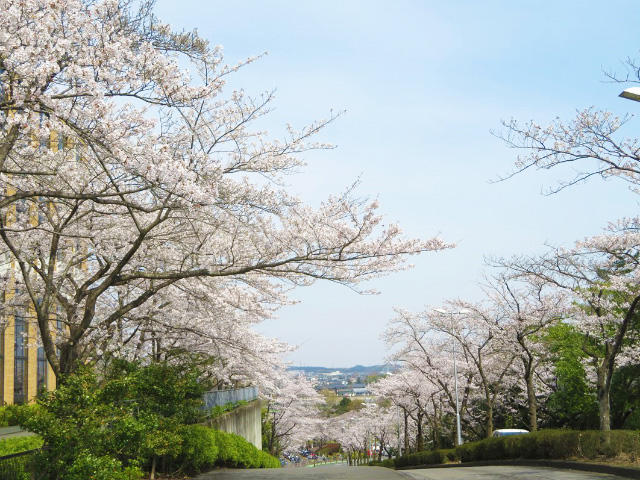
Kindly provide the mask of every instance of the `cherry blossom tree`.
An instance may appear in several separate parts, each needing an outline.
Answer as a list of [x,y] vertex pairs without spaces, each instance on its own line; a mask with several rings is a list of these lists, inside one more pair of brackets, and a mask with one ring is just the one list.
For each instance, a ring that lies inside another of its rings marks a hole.
[[377,459],[381,461],[383,453],[387,454],[397,448],[399,436],[399,418],[395,407],[388,407],[375,403],[367,403],[363,409],[346,413],[329,420],[334,424],[333,433],[341,442],[343,449],[367,453],[374,459],[377,453]]
[[379,404],[367,404],[361,412],[362,416],[367,417],[368,420],[369,430],[374,438],[377,447],[378,461],[382,460],[383,453],[390,457],[392,451],[398,451],[400,434],[399,412],[394,406],[386,407]]
[[[435,405],[436,399],[440,403],[445,403],[449,414],[455,416],[456,408],[456,399],[452,344],[451,339],[446,336],[435,334],[433,327],[429,320],[429,311],[416,314],[400,309],[395,309],[396,315],[389,323],[383,337],[389,348],[396,349],[388,359],[406,365],[407,369],[402,372],[406,374],[405,383],[429,384],[431,389],[429,395],[434,414],[439,410]],[[460,414],[463,421],[468,408],[472,389],[473,370],[464,357],[459,359],[457,370],[461,396]],[[443,426],[442,421],[436,417],[428,416],[432,425],[433,440],[435,445],[439,445]]]
[[[480,394],[486,410],[484,430],[485,435],[490,436],[493,430],[493,415],[496,402],[509,385],[506,380],[512,377],[515,355],[498,342],[492,325],[497,321],[494,310],[485,305],[456,300],[446,303],[446,310],[428,308],[416,314],[397,310],[397,316],[384,334],[389,345],[402,344],[391,358],[409,364],[442,391],[453,412],[455,412],[455,390],[451,383],[453,379],[453,344],[455,343],[459,358],[459,377],[463,379],[463,396],[461,412],[462,417],[468,408],[469,396],[473,394]],[[446,311],[457,312],[453,314]]]
[[610,430],[610,400],[611,380],[616,367],[637,357],[637,342],[631,341],[630,334],[635,333],[632,328],[638,314],[640,299],[638,258],[640,253],[640,237],[625,223],[621,229],[613,225],[608,233],[577,242],[573,249],[552,249],[545,255],[541,257],[511,259],[502,263],[518,274],[544,282],[563,292],[573,304],[568,321],[574,323],[583,335],[584,340],[582,348],[587,357],[596,381],[599,408],[600,426],[601,430]]
[[500,344],[497,340],[494,329],[489,327],[498,321],[495,310],[486,305],[457,300],[446,303],[447,309],[459,313],[454,315],[434,310],[428,313],[433,331],[448,335],[461,347],[464,358],[475,369],[473,378],[482,393],[486,411],[486,417],[484,433],[488,438],[492,435],[494,427],[493,419],[496,402],[508,387],[515,358],[514,353]]
[[[289,345],[256,333],[253,329],[255,325],[271,315],[272,311],[260,304],[260,298],[250,295],[244,295],[230,287],[217,291],[209,283],[194,279],[177,286],[172,286],[160,292],[147,302],[104,330],[95,325],[91,334],[85,337],[83,357],[107,363],[113,357],[128,358],[136,360],[148,359],[176,363],[197,361],[220,387],[259,382],[264,387],[273,388],[266,382],[280,378],[282,355],[293,350]],[[181,318],[181,322],[176,323],[175,318]]]
[[487,316],[486,310],[478,309],[473,303],[465,306],[486,321],[487,326],[503,346],[504,350],[516,353],[520,359],[521,367],[514,370],[520,375],[526,389],[530,431],[537,430],[537,396],[536,379],[542,373],[538,368],[544,357],[544,346],[541,341],[546,328],[566,315],[566,296],[548,284],[536,278],[520,279],[511,278],[508,272],[503,271],[488,279],[484,289],[491,316]]
[[417,428],[410,429],[409,424],[409,420],[417,417],[413,413],[416,409],[416,405],[410,392],[412,388],[417,388],[420,380],[416,379],[416,372],[411,372],[410,369],[405,367],[369,385],[370,392],[378,398],[391,403],[393,407],[397,409],[398,436],[403,438],[402,446],[398,445],[398,449],[410,452],[410,437],[413,430],[417,434]]
[[[265,309],[281,304],[287,288],[323,279],[355,287],[361,282],[404,267],[408,255],[450,247],[436,237],[427,241],[405,239],[396,225],[384,223],[376,213],[377,203],[358,198],[352,188],[312,209],[281,187],[283,178],[303,165],[302,152],[331,147],[311,139],[336,116],[297,129],[288,127],[286,136],[277,140],[252,126],[269,111],[274,98],[270,92],[253,98],[240,91],[228,91],[225,84],[232,73],[255,59],[232,66],[224,66],[221,51],[193,32],[177,33],[153,16],[151,1],[0,0],[0,198],[0,237],[3,247],[3,290],[15,293],[14,304],[31,305],[46,355],[58,379],[73,370],[99,336],[121,329],[119,323],[130,323],[125,338],[135,329],[138,340],[145,331],[144,320],[163,317],[159,311],[174,301],[167,294],[152,313],[149,302],[164,290],[199,291],[201,282],[230,306],[243,310],[241,297],[254,298]],[[184,298],[162,322],[167,327],[189,328]],[[53,315],[65,326],[59,335],[52,326]]]
[[[442,448],[444,438],[446,444],[452,444],[455,430],[454,424],[451,420],[455,417],[455,404],[450,405],[448,395],[438,381],[438,377],[449,376],[450,372],[435,371],[424,364],[418,369],[406,364],[394,373],[370,385],[370,391],[384,402],[389,401],[393,405],[398,408],[404,418],[404,450],[409,452],[409,439],[411,431],[415,440],[413,444],[416,450],[423,450],[426,443],[430,441],[432,448]],[[464,398],[468,398],[468,390]]]
[[565,180],[560,180],[556,186],[551,189],[552,194],[593,177],[609,178],[614,177],[629,183],[636,191],[640,180],[640,159],[637,139],[622,137],[620,130],[630,121],[630,116],[618,117],[610,112],[589,108],[579,112],[573,120],[569,121],[556,120],[547,126],[543,126],[535,122],[520,122],[513,120],[504,123],[505,132],[500,135],[510,147],[522,152],[518,157],[513,172],[505,178],[533,169],[549,170],[570,167],[571,177]]
[[307,440],[314,438],[318,426],[321,421],[319,417],[319,406],[322,401],[321,397],[303,375],[294,375],[282,369],[276,381],[268,380],[269,386],[261,388],[265,411],[263,421],[263,430],[266,435],[267,442],[266,446],[270,453],[277,455],[284,449],[294,445],[304,445]]
[[[632,115],[617,116],[610,112],[591,107],[577,112],[574,119],[567,121],[559,118],[545,126],[532,122],[520,122],[514,119],[503,123],[504,131],[498,135],[511,147],[521,152],[516,160],[514,170],[507,178],[531,169],[546,170],[551,169],[570,172],[571,177],[562,180],[550,190],[553,193],[594,177],[621,179],[629,184],[637,194],[640,181],[640,159],[637,138],[624,138],[624,128],[631,119]],[[608,79],[620,84],[640,84],[640,70],[636,59],[630,58],[624,62],[626,73],[622,75],[612,72],[605,73]]]

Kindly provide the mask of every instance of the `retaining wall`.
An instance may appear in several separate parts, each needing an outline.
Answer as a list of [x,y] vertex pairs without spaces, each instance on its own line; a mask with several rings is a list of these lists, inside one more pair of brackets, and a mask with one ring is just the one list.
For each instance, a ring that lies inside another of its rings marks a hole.
[[206,409],[210,409],[216,406],[223,406],[230,403],[234,403],[242,401],[249,402],[258,399],[258,388],[254,386],[236,389],[220,390],[209,391],[204,394],[204,406]]
[[262,449],[261,412],[261,401],[257,399],[246,405],[240,406],[231,411],[214,418],[208,420],[207,424],[212,427],[229,433],[233,433],[244,438],[260,450]]

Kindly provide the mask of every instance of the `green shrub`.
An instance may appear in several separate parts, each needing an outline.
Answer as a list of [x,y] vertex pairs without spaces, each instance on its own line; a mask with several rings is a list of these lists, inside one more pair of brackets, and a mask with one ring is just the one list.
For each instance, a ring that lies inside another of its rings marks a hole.
[[198,425],[191,425],[184,428],[182,432],[182,450],[177,460],[177,467],[187,473],[197,473],[216,466],[223,466],[241,468],[276,468],[281,466],[278,459],[258,449],[242,437],[229,433]]
[[121,465],[120,469],[114,467],[117,476],[131,466],[134,473],[140,468],[150,468],[153,460],[176,457],[182,451],[180,430],[186,425],[200,419],[203,392],[208,386],[199,380],[198,369],[162,364],[143,365],[122,361],[113,361],[107,371],[99,375],[88,366],[83,366],[74,374],[67,377],[57,390],[39,395],[36,407],[20,407],[15,411],[21,425],[42,437],[47,448],[40,455],[44,460],[38,464],[43,477],[64,478],[73,474],[80,478],[84,473],[110,465]]
[[395,467],[395,463],[394,459],[384,459],[386,460],[378,461],[370,461],[368,465],[371,466],[376,466],[388,468],[393,468]]
[[522,435],[492,438],[464,444],[454,449],[419,452],[401,457],[394,462],[399,467],[444,463],[445,460],[465,462],[522,458],[529,459],[568,459],[572,458],[585,460],[610,459],[621,455],[632,461],[637,461],[640,457],[640,431],[617,430],[608,432],[594,431],[552,430],[545,430]]
[[96,456],[90,453],[84,452],[75,458],[72,464],[65,475],[65,480],[139,480],[142,475],[142,471],[133,466],[123,468],[121,462],[109,456]]
[[487,439],[462,445],[455,448],[462,462],[519,458],[534,459],[565,459],[569,458],[586,459],[612,458],[623,454],[634,461],[640,456],[640,432],[619,430],[608,432],[595,431],[551,430],[545,430],[522,435]]
[[259,468],[280,468],[280,463],[279,459],[271,455],[266,452],[258,450]]
[[39,408],[37,404],[23,404],[21,405],[16,404],[12,405],[7,405],[0,407],[0,427],[16,426],[20,424],[20,418],[26,416],[35,414],[38,408]]
[[449,455],[452,455],[449,450],[433,450],[431,451],[425,451],[413,453],[414,454],[405,455],[395,460],[395,465],[399,467],[419,465],[429,465],[446,463],[449,458]]
[[442,450],[443,453],[446,457],[447,461],[452,462],[457,462],[460,460],[457,452],[455,448],[451,448],[453,449],[446,449]]
[[14,426],[18,424],[15,414],[16,408],[20,407],[16,405],[8,405],[0,407],[0,427]]
[[182,450],[178,460],[179,467],[184,471],[190,473],[195,473],[203,471],[215,465],[219,455],[217,444],[212,429],[199,425],[192,425],[184,427],[182,431]]

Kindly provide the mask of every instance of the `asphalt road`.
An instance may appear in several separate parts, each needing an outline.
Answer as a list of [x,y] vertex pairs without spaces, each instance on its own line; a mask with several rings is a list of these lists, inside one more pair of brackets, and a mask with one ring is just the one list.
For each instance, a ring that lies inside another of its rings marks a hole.
[[194,480],[241,480],[245,479],[260,480],[285,479],[320,480],[436,480],[576,480],[613,480],[623,478],[617,476],[571,470],[564,470],[542,467],[498,466],[492,466],[432,469],[394,471],[385,468],[375,467],[350,467],[342,465],[327,465],[313,468],[308,467],[273,469],[234,470],[228,469],[215,470],[198,476]]
[[521,480],[610,480],[624,478],[607,474],[542,467],[512,466],[482,466],[480,467],[440,468],[416,470],[406,470],[402,471],[406,478],[417,480]]

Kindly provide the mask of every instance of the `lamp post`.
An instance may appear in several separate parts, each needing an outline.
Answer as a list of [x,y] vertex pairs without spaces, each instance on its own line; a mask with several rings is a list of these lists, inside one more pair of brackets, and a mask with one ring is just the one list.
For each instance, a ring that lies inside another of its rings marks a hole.
[[[457,441],[457,445],[462,445],[461,424],[460,420],[459,401],[458,392],[457,369],[455,343],[455,337],[453,340],[453,354],[454,376],[455,404],[456,402],[456,423]],[[454,315],[458,315],[468,313],[468,310],[463,309],[456,312],[448,312],[442,309],[434,309],[436,312],[447,315],[451,315],[452,321]]]
[[640,101],[640,87],[632,87],[622,91],[619,95],[620,97],[636,101]]
[[401,456],[400,437],[400,409],[399,405],[396,405],[396,411],[397,431],[397,445],[396,458],[398,458]]

